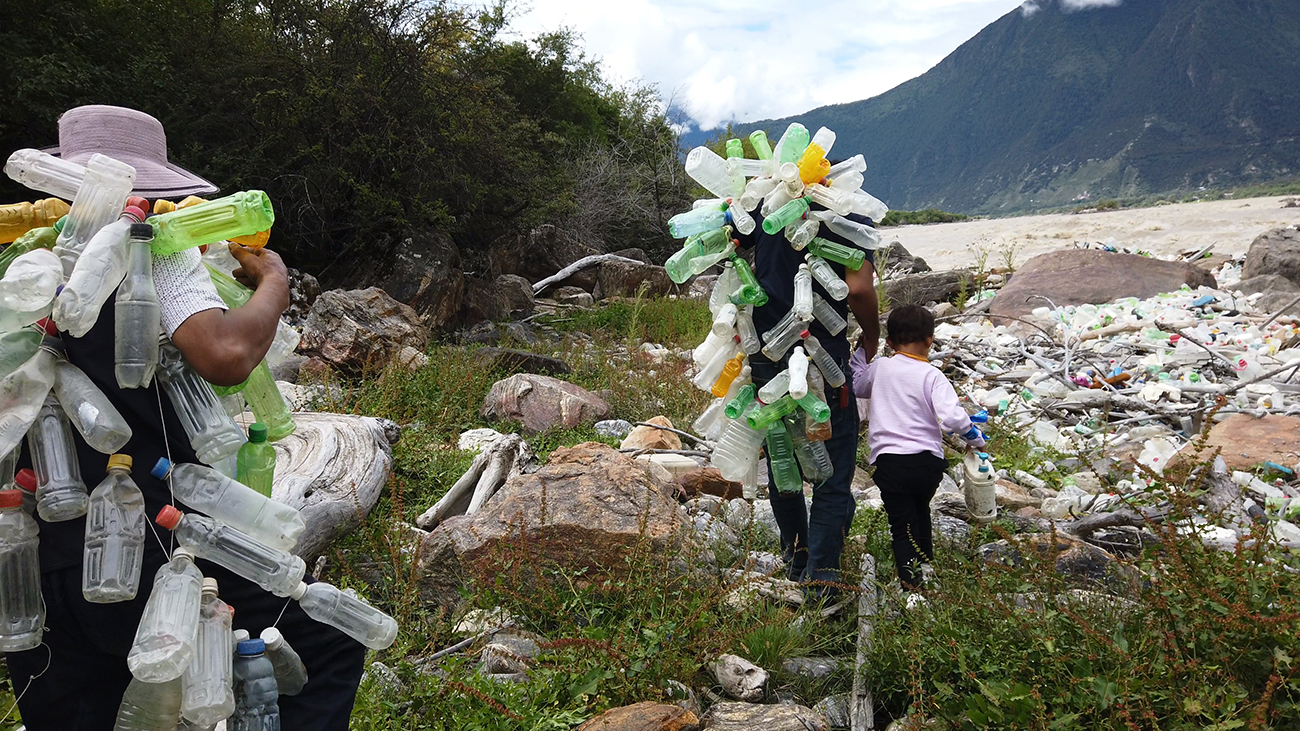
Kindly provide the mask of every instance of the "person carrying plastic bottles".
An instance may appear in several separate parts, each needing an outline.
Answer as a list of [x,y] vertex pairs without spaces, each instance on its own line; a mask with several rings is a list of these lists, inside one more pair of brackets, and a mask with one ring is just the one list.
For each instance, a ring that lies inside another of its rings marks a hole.
[[[811,509],[807,507],[802,493],[792,494],[769,488],[769,498],[781,535],[781,544],[789,579],[806,583],[804,593],[817,598],[835,595],[844,543],[851,527],[856,507],[851,493],[859,436],[859,419],[849,382],[838,389],[826,386],[826,401],[830,408],[831,436],[825,443],[834,467],[833,477],[814,485]],[[777,326],[792,309],[795,297],[794,277],[806,260],[805,253],[791,246],[781,230],[770,234],[764,231],[762,215],[756,212],[753,234],[736,234],[741,249],[753,249],[753,270],[769,300],[752,312],[755,329],[762,334]],[[829,266],[848,286],[847,299],[836,299],[815,280],[812,285],[814,294],[827,303],[842,320],[851,309],[863,329],[863,339],[873,356],[879,336],[879,313],[871,255],[856,271],[834,262]],[[847,375],[850,350],[845,328],[833,335],[818,318],[808,322],[808,333],[814,337]],[[755,387],[762,387],[786,367],[758,353],[750,356],[751,377]],[[827,229],[820,234],[823,239],[853,249],[857,248],[851,241]],[[873,225],[873,221],[857,213],[846,217],[859,224]],[[814,202],[812,210],[826,210]],[[772,464],[768,458],[768,471],[772,475]]]
[[[29,731],[102,731],[113,728],[124,693],[133,677],[126,661],[157,570],[167,561],[173,542],[166,530],[146,535],[139,590],[131,601],[103,604],[86,602],[82,593],[83,542],[86,530],[84,517],[58,522],[39,521],[39,550],[42,590],[47,611],[44,644],[32,650],[5,655],[24,724]],[[255,291],[245,304],[230,310],[219,296],[194,249],[152,258],[153,277],[161,309],[161,328],[199,376],[215,385],[241,384],[262,361],[272,343],[280,316],[289,304],[287,271],[278,254],[232,245],[232,253],[241,265],[240,279]],[[340,631],[309,618],[296,601],[277,597],[216,564],[199,560],[201,575],[218,581],[221,600],[235,610],[235,625],[256,633],[273,626],[301,657],[310,678],[299,694],[279,698],[282,730],[346,730],[362,672],[366,648]],[[160,457],[177,464],[200,462],[168,398],[164,397],[157,379],[147,388],[120,389],[115,374],[115,299],[109,296],[92,328],[80,337],[62,334],[67,359],[86,373],[125,418],[133,435],[120,452],[133,458],[130,475],[143,493],[148,517],[173,502],[167,483],[149,474]],[[60,157],[83,164],[97,152],[135,167],[133,194],[152,200],[174,200],[217,192],[217,186],[167,161],[165,130],[158,120],[140,111],[96,104],[70,109],[58,119]],[[80,471],[92,485],[104,475],[109,458],[74,435]]]
[[922,577],[919,565],[933,558],[933,549],[930,504],[947,467],[942,441],[944,431],[959,435],[973,448],[986,444],[982,433],[960,405],[953,386],[938,369],[930,365],[928,356],[934,341],[935,316],[923,306],[909,305],[892,309],[887,321],[887,344],[896,352],[891,358],[874,360],[865,343],[854,351],[851,363],[855,395],[869,400],[869,433],[870,461],[875,466],[874,481],[880,489],[891,532],[891,542],[900,583],[907,592],[921,589]]

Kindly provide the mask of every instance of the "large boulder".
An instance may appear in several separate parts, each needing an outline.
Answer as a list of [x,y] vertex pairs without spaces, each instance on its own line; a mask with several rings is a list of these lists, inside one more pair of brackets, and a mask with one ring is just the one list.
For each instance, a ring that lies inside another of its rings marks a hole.
[[958,296],[964,286],[973,293],[973,273],[969,270],[954,270],[941,272],[929,272],[909,275],[885,281],[885,289],[891,306],[908,305],[923,305],[933,302],[947,302]]
[[[657,429],[652,426],[646,426],[638,425],[621,441],[620,449],[641,449],[682,450],[682,439],[675,432],[664,429]],[[643,423],[666,427],[670,429],[674,427],[671,422],[666,416],[655,416]]]
[[345,372],[356,373],[368,367],[382,367],[406,345],[422,351],[428,344],[431,332],[414,309],[396,300],[383,289],[373,287],[362,290],[334,290],[320,294],[304,322],[299,351],[319,357],[331,365]]
[[542,375],[525,373],[515,375],[494,383],[484,401],[480,415],[489,420],[506,420],[522,422],[525,433],[538,433],[555,427],[572,428],[604,419],[610,414],[611,408],[604,399],[580,387],[562,380]]
[[493,280],[466,278],[466,286],[459,316],[462,325],[469,326],[487,321],[496,322],[517,319],[532,313],[535,307],[535,301],[530,283],[520,275],[504,274]]
[[1241,292],[1247,296],[1258,293],[1270,294],[1275,293],[1300,293],[1300,286],[1280,274],[1262,274],[1248,279],[1243,279],[1233,286],[1234,290]]
[[1005,539],[980,546],[979,552],[986,561],[1004,563],[1010,565],[1019,565],[1030,555],[1036,556],[1038,560],[1053,562],[1055,571],[1075,583],[1092,586],[1103,585],[1113,589],[1131,588],[1133,573],[1130,567],[1117,563],[1113,555],[1100,548],[1061,533],[1053,534],[1040,533],[1025,536],[1013,542]]
[[[563,235],[552,225],[542,225],[522,235],[505,237],[493,244],[489,252],[490,268],[493,275],[510,274],[519,275],[532,283],[550,276],[582,257],[601,252],[589,246],[582,245]],[[595,275],[589,271],[579,273],[560,284],[580,287],[589,292],[595,284]]]
[[550,375],[562,375],[569,372],[569,367],[564,361],[547,356],[522,350],[493,347],[483,347],[474,351],[474,359],[488,370],[515,373],[534,373]]
[[1031,258],[1014,274],[993,300],[990,309],[992,315],[1023,317],[1036,308],[1048,305],[1038,295],[1049,298],[1058,306],[1086,304],[1100,304],[1126,297],[1146,298],[1183,287],[1216,286],[1213,276],[1190,263],[1165,261],[1141,256],[1090,249],[1054,251]]
[[665,295],[676,291],[677,287],[668,276],[664,267],[651,264],[614,260],[601,263],[597,273],[594,295],[597,300],[613,297],[635,297],[644,284],[646,297]]
[[887,272],[901,274],[919,274],[933,271],[924,259],[909,252],[902,243],[896,240],[883,250],[876,252],[875,257],[876,262],[884,264],[884,268]]
[[1207,443],[1208,450],[1221,449],[1220,455],[1231,470],[1251,470],[1267,460],[1288,467],[1300,460],[1300,418],[1276,414],[1268,414],[1261,418],[1246,414],[1235,414],[1211,427]]
[[465,291],[465,279],[463,275],[461,255],[452,240],[441,232],[424,231],[414,233],[401,239],[393,249],[390,267],[377,273],[371,281],[381,281],[384,288],[393,298],[410,306],[423,318],[426,326],[436,332],[443,332],[454,326]]
[[1295,225],[1274,229],[1259,235],[1252,243],[1247,254],[1242,273],[1243,280],[1263,275],[1279,275],[1300,285],[1300,233]]
[[720,702],[714,704],[705,715],[703,729],[710,731],[816,731],[824,731],[828,728],[825,719],[818,713],[802,705],[781,703],[770,705],[736,702]]
[[462,603],[462,589],[475,582],[509,581],[516,591],[536,573],[537,564],[557,565],[591,580],[623,567],[629,552],[645,546],[667,563],[680,555],[692,535],[675,502],[666,496],[666,485],[636,461],[603,444],[585,443],[555,450],[546,465],[533,473],[513,476],[480,511],[448,519],[423,539],[416,559],[421,594],[425,601],[437,606],[454,607]]
[[694,713],[679,706],[650,702],[640,702],[632,705],[611,709],[579,726],[577,731],[694,731],[699,728],[699,721]]

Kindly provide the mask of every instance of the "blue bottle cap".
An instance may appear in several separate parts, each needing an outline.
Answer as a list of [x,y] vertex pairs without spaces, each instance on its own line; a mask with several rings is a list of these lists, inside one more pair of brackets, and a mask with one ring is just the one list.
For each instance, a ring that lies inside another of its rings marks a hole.
[[240,640],[237,645],[237,651],[240,656],[253,656],[265,653],[265,642],[259,638]]
[[165,478],[172,466],[170,461],[167,458],[163,457],[156,462],[150,473],[155,478],[161,480]]

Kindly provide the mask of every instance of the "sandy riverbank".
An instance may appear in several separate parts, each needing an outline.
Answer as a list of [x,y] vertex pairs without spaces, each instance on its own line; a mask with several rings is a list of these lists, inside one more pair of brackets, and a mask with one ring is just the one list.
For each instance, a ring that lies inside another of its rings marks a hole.
[[1269,229],[1300,223],[1300,208],[1282,208],[1282,200],[1288,196],[1190,203],[1089,214],[1053,214],[885,229],[888,241],[898,240],[913,254],[921,256],[936,270],[976,265],[977,249],[988,252],[986,267],[1004,266],[1006,258],[1002,251],[1013,251],[1016,266],[1037,254],[1068,247],[1077,242],[1104,242],[1113,236],[1121,247],[1146,250],[1159,255],[1199,249],[1217,241],[1215,253],[1243,254],[1256,236]]

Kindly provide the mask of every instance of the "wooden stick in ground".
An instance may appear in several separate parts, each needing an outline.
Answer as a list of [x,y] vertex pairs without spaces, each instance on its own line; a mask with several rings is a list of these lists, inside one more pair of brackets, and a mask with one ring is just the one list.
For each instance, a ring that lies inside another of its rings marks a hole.
[[864,667],[872,647],[873,622],[877,604],[876,567],[874,556],[868,553],[862,557],[860,589],[858,604],[858,636],[850,705],[851,731],[872,731],[874,727],[874,705],[870,685],[864,674]]

